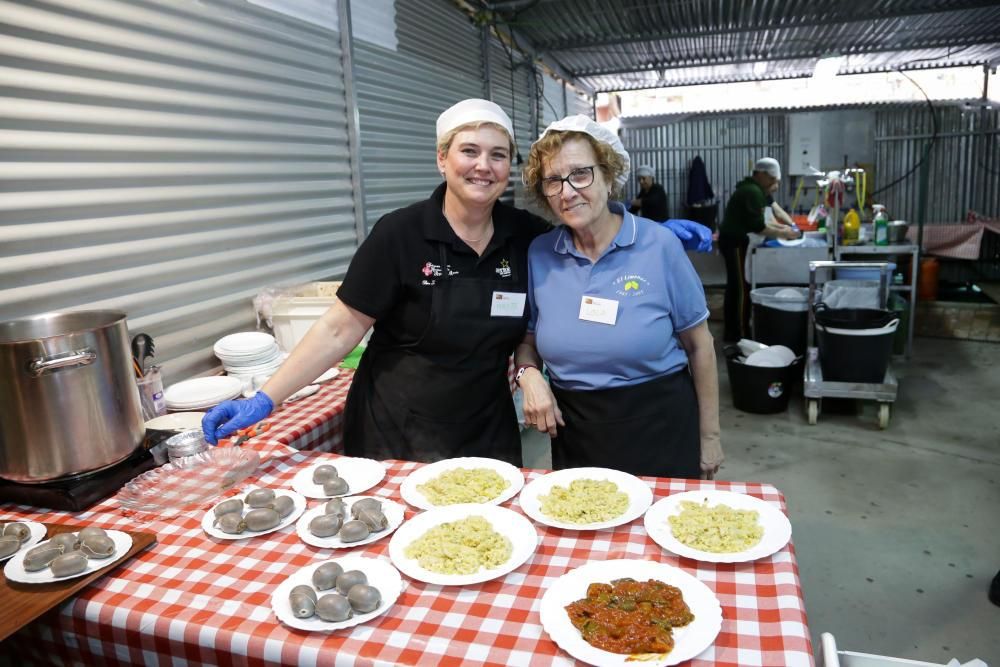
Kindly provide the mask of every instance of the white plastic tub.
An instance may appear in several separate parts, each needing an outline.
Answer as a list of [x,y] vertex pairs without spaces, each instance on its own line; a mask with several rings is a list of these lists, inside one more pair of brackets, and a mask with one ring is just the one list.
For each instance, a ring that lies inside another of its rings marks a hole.
[[282,349],[287,352],[291,351],[313,325],[337,300],[335,294],[341,282],[317,282],[304,285],[294,291],[296,295],[276,298],[272,306],[272,320],[275,338]]

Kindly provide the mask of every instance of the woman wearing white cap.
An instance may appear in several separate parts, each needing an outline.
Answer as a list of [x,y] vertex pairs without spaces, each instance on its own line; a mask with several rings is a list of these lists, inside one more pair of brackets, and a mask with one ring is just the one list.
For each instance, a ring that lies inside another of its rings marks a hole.
[[[716,363],[703,287],[676,236],[661,225],[627,212],[612,196],[628,181],[629,157],[617,136],[585,116],[572,116],[552,124],[533,145],[524,176],[525,184],[564,224],[534,240],[529,249],[529,320],[527,337],[517,350],[518,379],[525,395],[525,421],[552,435],[553,467],[603,466],[638,474],[692,478],[713,476],[723,460],[719,432]],[[551,389],[539,370],[543,359],[551,377]]]
[[344,443],[348,455],[430,461],[461,455],[499,458],[520,465],[520,439],[507,377],[508,358],[523,335],[527,324],[527,249],[532,239],[551,227],[540,217],[497,201],[507,187],[514,144],[511,120],[498,105],[482,99],[467,99],[442,112],[437,121],[437,167],[445,180],[428,199],[383,216],[357,250],[338,293],[338,302],[317,322],[279,370],[252,399],[224,403],[207,414],[202,427],[211,442],[266,417],[276,405],[351,352],[371,326],[375,329],[354,377],[345,408]]
[[509,356],[523,336],[526,324],[527,248],[531,240],[550,227],[543,219],[497,201],[507,187],[514,145],[511,120],[499,106],[486,100],[468,99],[443,112],[437,120],[437,166],[444,180],[428,199],[383,216],[357,250],[338,293],[338,302],[317,322],[279,370],[252,399],[224,404],[207,414],[202,427],[210,441],[264,418],[281,401],[347,355],[374,324],[374,331],[354,377],[345,408],[344,441],[347,455],[429,461],[460,455],[493,457],[521,465],[520,439],[506,371]]

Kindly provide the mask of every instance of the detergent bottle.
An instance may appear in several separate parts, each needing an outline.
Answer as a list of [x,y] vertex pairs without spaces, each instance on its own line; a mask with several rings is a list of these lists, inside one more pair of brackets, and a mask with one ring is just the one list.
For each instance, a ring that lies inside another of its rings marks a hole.
[[860,218],[857,212],[852,207],[844,217],[843,226],[843,241],[844,245],[853,245],[858,243],[860,230]]
[[878,204],[874,204],[872,208],[874,213],[873,221],[874,241],[875,245],[882,246],[888,245],[888,224],[889,220],[884,205]]

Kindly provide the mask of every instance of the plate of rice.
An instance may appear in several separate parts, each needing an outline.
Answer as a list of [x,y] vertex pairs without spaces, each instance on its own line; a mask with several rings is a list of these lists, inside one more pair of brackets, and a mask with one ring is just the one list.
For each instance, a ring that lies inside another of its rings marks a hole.
[[457,504],[489,504],[498,505],[514,497],[523,488],[524,478],[520,470],[509,463],[495,459],[479,457],[459,457],[440,461],[418,468],[404,479],[400,488],[401,497],[410,505],[423,510]]
[[393,535],[389,544],[389,556],[395,566],[404,574],[415,580],[441,585],[462,585],[480,583],[503,576],[521,566],[535,551],[539,537],[533,525],[523,516],[511,510],[493,505],[471,504],[458,504],[438,508],[421,513],[403,524]]
[[643,514],[649,507],[652,501],[652,490],[646,483],[631,474],[607,468],[583,467],[555,471],[532,481],[522,490],[519,501],[524,512],[535,521],[553,527],[574,530],[592,530],[609,528],[629,523]]
[[644,523],[647,533],[660,546],[677,555],[702,561],[719,563],[748,562],[772,555],[787,544],[791,536],[791,525],[786,515],[775,505],[750,495],[719,490],[702,490],[674,494],[653,504],[645,514]]

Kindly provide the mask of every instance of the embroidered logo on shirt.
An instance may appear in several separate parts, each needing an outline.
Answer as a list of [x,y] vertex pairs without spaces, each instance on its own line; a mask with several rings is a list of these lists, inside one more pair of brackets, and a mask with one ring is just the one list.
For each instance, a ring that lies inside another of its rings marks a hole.
[[500,266],[495,269],[497,275],[503,278],[507,278],[511,277],[511,270],[509,262],[507,259],[501,259]]
[[442,274],[440,266],[432,263],[429,261],[425,263],[422,269],[423,275],[427,277],[434,276],[436,277]]
[[637,297],[645,294],[645,289],[649,284],[648,279],[636,274],[628,274],[617,277],[613,282],[618,296],[627,297]]

